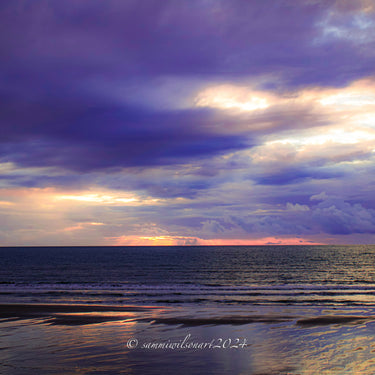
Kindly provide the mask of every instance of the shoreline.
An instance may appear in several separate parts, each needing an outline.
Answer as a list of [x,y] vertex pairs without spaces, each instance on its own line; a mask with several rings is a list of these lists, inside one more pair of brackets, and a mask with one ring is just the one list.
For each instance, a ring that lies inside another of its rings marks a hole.
[[12,320],[12,321],[30,319],[42,319],[44,323],[59,325],[80,325],[100,323],[121,320],[129,320],[135,318],[134,313],[153,311],[155,307],[126,306],[96,305],[68,304],[39,303],[35,304],[15,303],[8,303],[4,304],[0,303],[0,322]]
[[[178,326],[183,327],[216,326],[241,326],[255,323],[266,324],[287,324],[301,328],[306,327],[328,326],[333,325],[358,325],[375,321],[375,309],[360,309],[352,307],[347,308],[335,308],[331,309],[327,306],[317,306],[306,309],[288,307],[288,312],[282,311],[269,306],[257,306],[249,310],[244,306],[240,309],[236,308],[230,309],[221,309],[217,307],[207,307],[197,314],[189,309],[175,309],[164,306],[104,305],[89,305],[70,303],[34,303],[0,303],[0,322],[34,319],[50,325],[83,325],[119,321],[129,321],[154,325]],[[261,312],[261,307],[267,307],[266,311]]]

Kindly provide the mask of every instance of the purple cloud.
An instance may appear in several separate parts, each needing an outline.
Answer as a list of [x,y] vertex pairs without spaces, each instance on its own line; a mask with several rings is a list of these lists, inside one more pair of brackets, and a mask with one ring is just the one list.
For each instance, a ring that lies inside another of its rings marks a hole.
[[[70,1],[62,3],[21,1],[18,5],[6,0],[0,9],[2,35],[7,35],[2,40],[3,57],[0,62],[4,78],[0,93],[2,99],[2,138],[0,150],[3,161],[12,161],[24,165],[50,165],[83,171],[104,168],[175,163],[180,161],[249,146],[248,135],[217,133],[216,125],[219,121],[210,111],[195,110],[176,112],[160,111],[131,106],[125,102],[123,106],[112,103],[106,95],[99,96],[100,83],[95,86],[95,93],[87,89],[95,82],[113,82],[119,79],[124,86],[147,82],[166,75],[197,77],[207,83],[217,80],[244,79],[271,73],[276,76],[275,85],[298,86],[303,84],[342,85],[349,80],[373,73],[372,57],[360,58],[362,49],[349,40],[335,41],[335,50],[328,46],[332,42],[328,37],[324,45],[311,43],[322,32],[319,28],[335,2],[303,2],[291,5],[288,1],[267,4],[262,1],[222,1],[202,3],[198,1],[160,2],[115,1],[78,3]],[[348,18],[357,9],[339,9]],[[298,122],[297,118],[285,119],[283,127]],[[247,121],[268,122],[267,117]],[[223,117],[221,122],[234,122]],[[109,91],[108,85],[102,88]]]
[[[16,5],[10,1],[3,2],[1,12],[3,35],[9,35],[3,42],[8,57],[4,62],[8,72],[17,72],[21,68],[25,74],[39,71],[43,75],[57,70],[56,78],[80,79],[80,75],[89,76],[104,71],[106,75],[121,77],[132,75],[151,76],[168,74],[183,75],[216,75],[228,77],[251,76],[268,73],[280,73],[289,83],[342,84],[348,80],[374,72],[369,60],[361,59],[363,50],[351,40],[328,37],[323,40],[325,44],[311,43],[323,33],[324,20],[335,5],[334,1],[293,3],[286,1],[267,3],[260,1],[222,1],[208,2],[194,1],[164,2],[147,0],[141,3],[134,1],[83,2],[79,4],[71,0],[60,3],[24,1]],[[337,8],[336,13],[342,14],[346,24],[353,23],[352,19],[360,9],[360,3],[352,9]],[[357,69],[351,67],[355,61]]]
[[[286,203],[286,209],[281,212],[270,215],[238,216],[230,215],[229,222],[249,233],[261,233],[264,235],[307,235],[327,234],[331,235],[370,234],[375,234],[375,210],[370,208],[365,207],[359,203],[352,203],[346,202],[341,199],[330,197],[325,197],[322,195],[323,200],[316,204],[310,206],[299,204]],[[205,222],[204,229],[207,229],[209,223],[215,223],[215,221]],[[212,224],[210,229],[215,230]]]
[[[86,190],[98,188],[129,191],[142,198],[150,196],[165,199],[166,203],[156,207],[104,207],[82,213],[77,207],[78,223],[97,216],[114,225],[95,228],[105,236],[122,236],[124,228],[122,220],[127,214],[134,225],[132,236],[146,222],[155,224],[162,234],[216,236],[302,235],[306,236],[368,234],[375,233],[375,206],[371,187],[374,183],[372,117],[360,118],[360,113],[345,113],[320,103],[321,97],[358,79],[375,77],[374,36],[375,22],[374,9],[363,10],[364,2],[310,1],[244,1],[156,0],[58,1],[5,0],[0,3],[0,83],[0,187],[32,187]],[[193,100],[206,89],[227,86],[245,88],[237,92],[239,98],[260,91],[270,100],[270,107],[252,111],[225,110],[219,107],[196,107]],[[323,133],[330,126],[340,127],[341,121],[345,124],[338,136],[348,130],[361,133],[352,141],[349,135],[336,145],[334,139],[308,143],[298,142],[300,137]],[[16,208],[5,199],[0,199],[7,214],[8,230],[18,225],[12,213]],[[372,87],[369,83],[366,101],[371,102]],[[312,100],[304,98],[315,92],[320,94]],[[25,227],[36,209],[32,206]],[[361,93],[354,97],[357,105],[361,100]],[[284,143],[272,143],[282,138]]]

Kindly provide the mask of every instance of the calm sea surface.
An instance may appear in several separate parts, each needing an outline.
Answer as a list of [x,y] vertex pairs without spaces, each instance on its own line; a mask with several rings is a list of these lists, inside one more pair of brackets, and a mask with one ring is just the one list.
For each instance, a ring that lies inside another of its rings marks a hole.
[[375,246],[307,246],[213,247],[84,247],[0,248],[0,375],[83,375],[100,374],[151,375],[155,374],[256,375],[375,374]]
[[375,246],[275,246],[253,247],[244,246],[214,247],[51,247],[29,248],[0,248],[0,302],[16,302],[39,303],[49,302],[70,303],[138,304],[156,305],[175,304],[221,305],[242,304],[344,305],[375,305]]

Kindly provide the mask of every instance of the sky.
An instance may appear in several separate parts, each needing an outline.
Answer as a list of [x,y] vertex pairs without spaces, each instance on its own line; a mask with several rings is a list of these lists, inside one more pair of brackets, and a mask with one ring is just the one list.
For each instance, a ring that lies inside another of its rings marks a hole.
[[1,0],[0,10],[0,246],[141,245],[252,245],[285,244],[375,244],[375,6],[372,0],[99,0]]

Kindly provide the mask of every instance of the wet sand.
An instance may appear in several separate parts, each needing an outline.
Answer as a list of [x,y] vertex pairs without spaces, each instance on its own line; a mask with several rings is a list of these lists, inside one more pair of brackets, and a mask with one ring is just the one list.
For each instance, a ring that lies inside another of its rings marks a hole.
[[249,375],[272,374],[375,374],[375,324],[373,311],[369,309],[331,309],[311,308],[307,309],[287,308],[240,308],[191,310],[166,307],[120,306],[54,304],[2,304],[0,308],[0,373],[6,375],[32,375],[57,374],[62,375],[85,374],[116,374],[139,375],[162,374],[245,374]]
[[153,307],[125,306],[85,305],[70,304],[0,304],[0,319],[20,320],[27,319],[36,319],[43,320],[45,323],[67,325],[77,325],[92,324],[111,321],[133,319],[134,315],[126,314],[129,313],[153,311]]
[[13,320],[34,319],[40,319],[47,323],[53,324],[70,325],[82,325],[113,321],[128,320],[155,324],[176,325],[181,325],[189,327],[211,325],[241,325],[255,323],[264,323],[273,324],[285,322],[294,323],[300,326],[321,326],[335,324],[360,324],[375,320],[375,316],[364,315],[360,316],[352,315],[325,315],[310,317],[302,317],[291,315],[286,315],[282,316],[277,314],[261,315],[250,314],[247,316],[239,315],[215,317],[199,317],[179,316],[167,317],[157,316],[145,317],[146,313],[160,312],[168,309],[151,306],[144,307],[140,306],[87,305],[73,304],[0,304],[0,318],[3,322],[7,319]]

